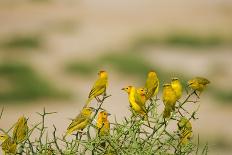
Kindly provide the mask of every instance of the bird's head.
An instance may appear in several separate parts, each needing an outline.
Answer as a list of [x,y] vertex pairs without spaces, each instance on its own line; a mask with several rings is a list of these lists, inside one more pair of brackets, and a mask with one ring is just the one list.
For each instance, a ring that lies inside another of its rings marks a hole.
[[6,140],[9,136],[6,134],[0,134],[0,141],[2,141],[2,142]]
[[107,78],[108,76],[107,72],[102,70],[103,71],[99,71],[98,74],[100,78]]
[[82,113],[83,115],[90,116],[92,113],[92,111],[93,113],[95,109],[91,107],[85,107],[84,109],[83,107]]
[[165,89],[166,88],[172,88],[170,83],[165,83],[167,84],[163,84],[163,88]]
[[178,81],[180,80],[176,77],[174,77],[170,80],[173,81]]
[[179,79],[177,77],[173,77],[171,80],[171,84],[173,84],[180,83]]
[[108,116],[110,116],[109,112],[108,114],[107,111],[104,110],[100,112],[98,117],[102,119],[103,120],[107,120]]
[[128,86],[121,89],[123,90],[129,94],[131,92],[132,86]]
[[151,71],[148,73],[148,77],[156,77],[157,76],[155,72],[156,71]]
[[144,88],[138,88],[137,91],[137,93],[141,95],[142,96],[143,96],[147,93],[146,92]]
[[188,86],[192,85],[194,83],[194,79],[188,81]]

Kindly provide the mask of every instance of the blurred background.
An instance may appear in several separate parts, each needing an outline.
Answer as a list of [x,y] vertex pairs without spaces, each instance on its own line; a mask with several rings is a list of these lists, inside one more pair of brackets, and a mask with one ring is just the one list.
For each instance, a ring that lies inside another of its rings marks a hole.
[[[29,123],[34,124],[41,119],[35,112],[41,112],[44,106],[48,112],[55,111],[59,113],[48,116],[47,121],[48,127],[55,123],[61,135],[70,122],[69,118],[74,118],[86,100],[90,89],[97,76],[97,72],[103,69],[109,72],[109,84],[108,93],[113,95],[105,102],[104,106],[112,115],[111,120],[116,114],[118,119],[129,114],[127,95],[121,91],[122,87],[129,85],[143,86],[147,72],[152,69],[156,71],[162,83],[169,82],[171,77],[176,76],[185,84],[188,79],[197,76],[207,77],[212,82],[201,97],[201,105],[198,114],[200,119],[192,123],[195,136],[199,134],[202,143],[209,142],[209,154],[231,154],[232,150],[232,67],[232,0],[207,0],[197,1],[193,0],[165,1],[160,0],[152,1],[130,1],[120,0],[114,1],[110,0],[94,1],[87,0],[83,1],[69,0],[64,1],[60,0],[0,0],[0,108],[5,107],[0,123],[0,128],[9,129],[21,114],[29,117]],[[94,100],[91,105],[96,105]]]

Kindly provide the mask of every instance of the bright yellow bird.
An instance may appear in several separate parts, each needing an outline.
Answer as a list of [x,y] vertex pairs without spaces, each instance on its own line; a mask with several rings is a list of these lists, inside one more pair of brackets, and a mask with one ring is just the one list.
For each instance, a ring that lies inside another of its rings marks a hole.
[[176,78],[172,78],[171,85],[176,94],[177,100],[179,100],[181,98],[182,94],[182,87],[181,83],[178,78],[174,77]]
[[187,144],[189,141],[189,140],[192,136],[192,126],[190,122],[186,117],[182,117],[177,124],[179,129],[180,135],[180,144],[183,145]]
[[108,75],[106,71],[100,71],[98,74],[99,77],[95,82],[89,94],[88,99],[85,106],[87,107],[92,99],[97,97],[105,93],[106,93],[106,89],[108,85]]
[[195,77],[195,78],[188,81],[188,86],[193,89],[193,90],[198,91],[201,93],[203,91],[207,84],[211,83],[210,82],[208,79],[201,77]]
[[144,104],[143,104],[137,100],[137,95],[138,95],[135,87],[131,86],[126,87],[121,89],[125,91],[128,93],[128,97],[131,108],[137,113],[145,117],[146,118],[147,118],[147,114]]
[[67,131],[65,136],[69,134],[71,134],[75,131],[80,131],[82,130],[90,123],[91,115],[94,110],[94,109],[90,107],[87,107],[83,108],[79,115],[73,120],[69,126],[68,125]]
[[17,145],[15,141],[9,136],[5,134],[1,134],[0,137],[1,142],[2,140],[2,144],[1,144],[3,152],[7,155],[11,154],[14,155],[16,154]]
[[147,100],[151,99],[152,97],[158,94],[159,88],[159,80],[156,73],[154,71],[150,71],[148,74],[148,75],[145,85],[146,92],[146,96]]
[[97,126],[97,134],[100,136],[105,136],[110,134],[110,124],[108,120],[108,116],[111,115],[105,111],[101,111],[98,115],[96,126]]
[[135,99],[139,101],[137,102],[139,102],[143,105],[145,105],[146,101],[146,97],[145,90],[144,88],[139,88],[135,91],[137,91],[136,95],[137,93],[137,99]]
[[28,129],[27,120],[23,115],[22,117],[20,117],[15,125],[13,132],[13,138],[14,140],[17,144],[20,143],[25,140],[26,137],[28,133]]
[[171,112],[175,110],[175,105],[177,100],[175,91],[173,89],[171,86],[171,84],[164,84],[163,87],[163,102],[165,106],[164,114],[163,117],[166,118],[170,117],[171,113]]

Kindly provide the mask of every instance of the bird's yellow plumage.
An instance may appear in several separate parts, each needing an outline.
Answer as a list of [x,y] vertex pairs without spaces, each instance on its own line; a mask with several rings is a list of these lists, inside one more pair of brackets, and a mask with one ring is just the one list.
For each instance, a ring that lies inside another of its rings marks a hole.
[[211,83],[210,82],[208,79],[201,77],[196,77],[188,81],[188,86],[193,89],[193,90],[198,91],[201,93],[203,91],[207,84]]
[[95,82],[89,94],[88,99],[85,106],[87,107],[92,99],[94,99],[94,98],[99,96],[105,93],[106,93],[106,89],[108,85],[108,75],[106,71],[100,71],[98,74],[99,77],[98,78]]
[[178,100],[181,98],[182,94],[182,87],[181,83],[178,78],[172,78],[171,85],[176,94],[177,101]]
[[145,95],[145,89],[143,88],[137,88],[136,92],[137,90],[136,96],[136,100],[142,104],[143,105],[145,105],[146,101],[146,95],[145,97],[146,93]]
[[9,136],[5,134],[1,134],[0,137],[1,142],[2,140],[2,144],[1,144],[3,152],[7,155],[12,154],[12,155],[16,154],[17,145],[15,141]]
[[143,116],[147,117],[146,112],[147,114],[145,107],[143,103],[142,103],[138,100],[137,99],[138,95],[135,87],[131,86],[129,86],[122,89],[122,90],[126,91],[128,93],[128,97],[131,108],[137,113]]
[[110,124],[108,120],[109,113],[108,113],[105,111],[101,111],[98,115],[96,126],[97,126],[97,134],[100,136],[105,136],[110,134]]
[[148,74],[147,79],[145,84],[146,96],[147,100],[152,98],[154,96],[158,94],[159,88],[159,80],[156,73],[154,71],[150,71]]
[[166,118],[170,117],[171,112],[175,110],[175,105],[177,100],[175,91],[173,89],[171,86],[171,84],[164,84],[163,87],[163,102],[165,106],[164,115],[163,114],[164,118]]
[[80,131],[84,129],[90,122],[92,111],[93,113],[93,108],[89,107],[84,107],[86,108],[83,108],[79,115],[73,120],[69,126],[68,125],[67,131],[65,137],[67,134],[71,134],[75,131]]
[[28,133],[28,129],[27,120],[23,115],[22,117],[20,117],[15,125],[13,132],[13,138],[16,143],[20,143],[25,140],[26,137]]

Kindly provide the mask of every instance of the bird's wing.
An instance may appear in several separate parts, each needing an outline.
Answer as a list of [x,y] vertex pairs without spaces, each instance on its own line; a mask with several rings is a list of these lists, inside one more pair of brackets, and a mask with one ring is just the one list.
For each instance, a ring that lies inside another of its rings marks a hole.
[[87,119],[86,117],[80,114],[71,122],[72,123],[68,126],[67,130],[68,130],[83,122]]
[[106,80],[100,79],[98,79],[95,83],[89,94],[89,98],[92,98],[90,97],[95,96],[93,95],[97,93],[95,92],[99,92],[98,91],[105,88],[106,86],[106,82],[107,84]]
[[210,81],[208,79],[200,77],[197,77],[199,83],[205,85],[210,83]]

